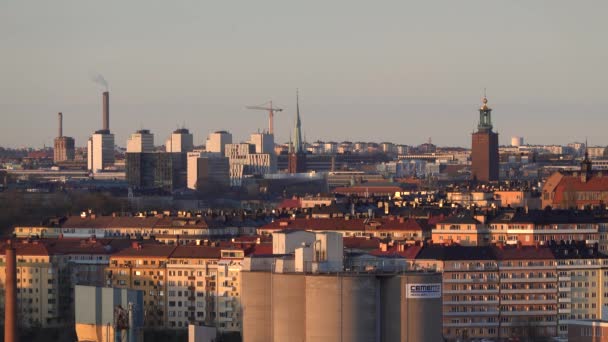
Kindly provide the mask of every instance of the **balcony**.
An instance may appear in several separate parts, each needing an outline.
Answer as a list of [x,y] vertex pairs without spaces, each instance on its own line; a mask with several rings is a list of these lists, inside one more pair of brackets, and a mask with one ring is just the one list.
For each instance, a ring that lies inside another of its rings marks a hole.
[[558,322],[503,322],[502,324],[501,322],[501,327],[518,327],[516,326],[532,327],[537,326],[535,327],[548,326],[556,326]]
[[515,283],[542,282],[555,282],[557,281],[557,277],[546,277],[544,278],[506,278],[502,279],[503,284],[504,283]]
[[501,304],[507,305],[512,304],[516,305],[537,304],[555,304],[557,300],[553,299],[532,299],[528,300],[526,299],[523,299],[519,300],[505,300],[501,301]]
[[571,281],[571,277],[569,276],[558,276],[558,281],[562,282],[563,281]]
[[571,309],[569,308],[562,308],[558,309],[558,311],[561,315],[562,313],[565,314],[569,314],[571,313]]
[[474,316],[489,316],[498,315],[500,311],[494,310],[496,311],[484,311],[464,312],[443,312],[444,317],[445,316],[451,317],[460,316],[465,316],[469,317]]
[[571,303],[571,298],[560,298],[558,299],[559,303]]
[[549,293],[553,293],[557,292],[557,288],[553,288],[551,289],[503,289],[501,290],[501,294],[533,294],[538,293],[542,294]]
[[545,316],[556,315],[558,311],[554,310],[549,310],[543,311],[545,310],[541,310],[539,311],[503,311],[500,315],[507,316],[524,316],[541,315]]
[[463,300],[461,301],[443,301],[443,305],[498,305],[500,301],[496,300],[477,301]]
[[499,290],[497,289],[486,289],[478,290],[462,289],[460,290],[444,290],[443,293],[446,294],[498,294]]
[[443,323],[443,327],[472,327],[470,328],[477,327],[498,327],[500,323],[496,322],[475,322],[473,323]]
[[571,291],[571,287],[559,287],[559,292],[569,292]]
[[495,278],[487,278],[481,279],[475,278],[473,279],[446,279],[445,278],[444,283],[471,283],[476,284],[483,283],[481,284],[488,283],[497,283],[499,279]]

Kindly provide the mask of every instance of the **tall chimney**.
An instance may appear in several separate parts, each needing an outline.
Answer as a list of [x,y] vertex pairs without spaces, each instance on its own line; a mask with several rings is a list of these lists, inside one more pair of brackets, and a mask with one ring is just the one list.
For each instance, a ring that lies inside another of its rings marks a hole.
[[17,293],[16,270],[16,251],[10,240],[9,240],[5,255],[6,259],[5,268],[5,327],[4,342],[18,342],[17,321]]
[[102,102],[103,110],[103,114],[102,112],[103,118],[103,130],[109,131],[109,93],[110,92],[107,91],[103,92],[103,104]]
[[62,112],[59,112],[58,115],[58,137],[62,137],[63,135],[62,117]]

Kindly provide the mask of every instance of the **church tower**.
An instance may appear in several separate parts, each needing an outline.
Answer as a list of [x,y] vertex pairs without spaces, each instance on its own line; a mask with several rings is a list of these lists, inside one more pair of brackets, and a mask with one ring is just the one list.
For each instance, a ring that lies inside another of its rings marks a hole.
[[303,173],[307,172],[306,159],[306,155],[304,150],[304,146],[302,141],[301,124],[299,108],[299,95],[296,91],[296,102],[297,106],[296,111],[296,119],[294,131],[294,141],[292,151],[291,149],[289,153],[288,166],[288,172],[292,174],[297,173]]
[[499,165],[498,142],[498,133],[494,132],[491,117],[492,109],[487,106],[488,101],[486,96],[484,95],[481,108],[479,110],[480,115],[477,132],[472,134],[472,148],[471,155],[472,163],[471,168],[473,180],[484,182],[499,181]]

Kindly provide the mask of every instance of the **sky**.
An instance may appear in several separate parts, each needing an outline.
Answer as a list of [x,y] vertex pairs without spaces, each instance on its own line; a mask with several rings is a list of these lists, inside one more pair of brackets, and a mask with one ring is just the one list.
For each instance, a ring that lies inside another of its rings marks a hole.
[[0,147],[50,146],[57,133],[57,111],[64,114],[64,135],[75,137],[77,146],[86,146],[86,138],[101,125],[101,87],[90,79],[99,72],[108,82],[111,99],[110,127],[118,145],[125,146],[129,134],[144,127],[155,133],[155,144],[162,145],[172,130],[185,125],[194,134],[195,144],[203,144],[210,131],[229,130],[235,141],[246,141],[250,133],[267,129],[267,113],[244,108],[271,100],[285,111],[275,114],[276,142],[288,141],[293,131],[295,112],[295,91],[299,89],[302,126],[306,140],[390,141],[413,146],[430,140],[437,145],[470,147],[470,134],[476,128],[481,97],[486,87],[495,130],[500,134],[500,144],[508,144],[511,136],[523,136],[527,144],[563,144],[588,138],[591,145],[607,145],[608,39],[608,1],[474,1],[343,1],[289,0],[224,1],[194,0],[169,1],[1,0],[0,5]]

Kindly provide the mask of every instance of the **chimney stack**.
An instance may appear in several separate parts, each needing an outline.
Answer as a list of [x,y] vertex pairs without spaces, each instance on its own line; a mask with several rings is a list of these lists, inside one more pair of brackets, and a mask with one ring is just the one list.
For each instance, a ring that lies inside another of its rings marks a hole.
[[103,98],[102,102],[103,110],[102,116],[103,122],[103,130],[108,131],[109,131],[109,93],[110,92],[107,91],[103,92]]
[[58,130],[58,137],[63,137],[63,129],[62,120],[63,122],[62,112],[59,112],[58,115],[58,125],[59,123]]
[[6,249],[5,278],[5,325],[4,342],[18,342],[17,321],[17,302],[16,261],[16,251],[9,239],[9,241]]

